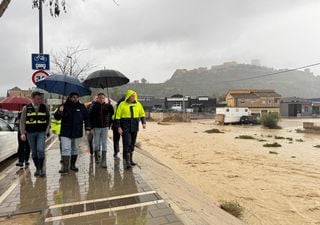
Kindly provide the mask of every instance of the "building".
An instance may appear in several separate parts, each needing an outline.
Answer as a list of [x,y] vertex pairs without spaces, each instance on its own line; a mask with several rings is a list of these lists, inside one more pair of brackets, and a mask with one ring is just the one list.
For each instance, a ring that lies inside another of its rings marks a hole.
[[139,96],[139,101],[143,104],[145,111],[151,112],[150,111],[164,110],[165,108],[165,98],[158,98],[151,96]]
[[190,108],[191,103],[190,98],[189,96],[185,96],[178,94],[176,94],[170,97],[165,98],[165,108],[169,110],[182,111],[188,109],[186,108]]
[[198,113],[207,112],[215,112],[215,111],[217,104],[217,100],[214,98],[210,98],[207,96],[201,96],[197,97],[191,97],[190,100],[190,107],[191,107],[193,112],[200,112]]
[[31,89],[27,90],[23,90],[18,87],[14,87],[14,88],[8,90],[7,93],[7,97],[22,96],[22,97],[31,98],[31,95],[33,90]]
[[244,108],[246,107],[250,109],[253,116],[254,115],[260,117],[265,114],[270,113],[275,113],[280,114],[280,103],[281,95],[270,89],[235,89],[229,91],[226,96],[227,107],[239,107]]
[[281,99],[280,106],[280,115],[284,117],[288,117],[307,116],[312,116],[313,114],[313,105],[311,100],[307,100],[302,98],[295,97],[291,97],[289,98],[285,98]]
[[182,111],[184,110],[190,112],[197,112],[201,113],[206,112],[215,112],[217,102],[215,98],[211,98],[207,96],[201,96],[195,97],[185,96],[178,94],[177,94],[170,97],[165,98],[165,108],[169,110]]

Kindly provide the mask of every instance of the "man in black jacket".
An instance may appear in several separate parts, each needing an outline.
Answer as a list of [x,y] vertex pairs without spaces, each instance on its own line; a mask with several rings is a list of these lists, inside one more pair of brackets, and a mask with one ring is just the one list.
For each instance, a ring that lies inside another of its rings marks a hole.
[[90,127],[93,131],[94,146],[95,154],[95,161],[98,162],[98,151],[100,151],[100,146],[102,146],[101,162],[101,166],[105,168],[107,167],[106,159],[107,143],[108,130],[111,126],[112,122],[112,117],[114,113],[114,110],[111,104],[105,102],[105,94],[103,93],[99,93],[98,96],[97,101],[92,104],[89,111],[89,115]]
[[76,166],[76,163],[78,155],[78,151],[79,143],[83,134],[83,124],[84,122],[87,135],[90,131],[88,120],[88,113],[86,108],[83,104],[79,102],[79,93],[70,93],[69,97],[65,103],[61,106],[60,106],[58,111],[54,115],[55,119],[61,119],[61,134],[60,132],[62,151],[62,168],[58,173],[64,174],[68,173],[69,167],[69,159],[71,163],[70,169],[76,172],[79,170]]

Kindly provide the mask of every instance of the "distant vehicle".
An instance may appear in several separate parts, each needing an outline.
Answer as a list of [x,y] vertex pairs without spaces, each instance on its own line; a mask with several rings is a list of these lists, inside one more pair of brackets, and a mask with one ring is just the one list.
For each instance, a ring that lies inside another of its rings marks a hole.
[[254,125],[258,124],[258,121],[256,117],[252,116],[242,116],[240,119],[240,124],[247,124]]
[[18,145],[17,140],[17,131],[15,131],[14,127],[10,126],[5,120],[1,119],[0,120],[0,144],[1,142],[0,149],[0,162],[1,162],[6,159],[17,153],[17,149]]
[[216,123],[222,124],[239,123],[242,116],[249,116],[251,115],[251,111],[247,108],[228,107],[223,107],[225,108],[216,108],[216,114],[215,119]]

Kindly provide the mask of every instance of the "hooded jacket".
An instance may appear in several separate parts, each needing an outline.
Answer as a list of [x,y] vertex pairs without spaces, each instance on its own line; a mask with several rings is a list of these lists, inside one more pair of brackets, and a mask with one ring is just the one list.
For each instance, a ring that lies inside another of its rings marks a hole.
[[[142,105],[138,100],[138,97],[136,92],[132,90],[128,90],[125,99],[118,106],[116,112],[115,119],[118,125],[122,128],[124,132],[137,132],[139,129],[139,123],[140,119],[143,124],[145,124],[146,123],[145,118],[145,112]],[[133,103],[129,103],[128,100],[134,93],[135,95],[135,102]]]
[[90,130],[88,122],[88,113],[86,108],[83,104],[79,102],[75,103],[71,101],[69,99],[63,104],[64,108],[63,112],[57,111],[54,115],[54,119],[60,120],[61,118],[61,129],[60,136],[65,137],[72,138],[70,139],[79,138],[83,136],[83,125],[85,122],[85,126],[86,130]]

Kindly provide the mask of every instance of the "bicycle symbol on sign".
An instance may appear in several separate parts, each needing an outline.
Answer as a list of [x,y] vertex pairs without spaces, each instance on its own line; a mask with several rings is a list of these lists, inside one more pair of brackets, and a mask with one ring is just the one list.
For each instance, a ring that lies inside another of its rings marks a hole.
[[39,55],[41,54],[34,56],[34,60],[37,61],[41,61],[46,62],[47,61],[47,57],[46,57],[43,55]]

